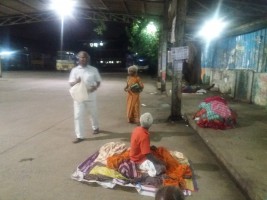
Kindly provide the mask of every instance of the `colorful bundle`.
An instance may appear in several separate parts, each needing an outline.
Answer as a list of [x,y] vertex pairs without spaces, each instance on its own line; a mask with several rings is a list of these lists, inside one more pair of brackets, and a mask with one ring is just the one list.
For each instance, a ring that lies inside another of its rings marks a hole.
[[237,115],[232,109],[228,107],[227,101],[222,97],[218,96],[212,96],[214,97],[209,97],[204,100],[204,101],[200,103],[199,108],[199,109],[194,116],[193,119],[197,120],[197,125],[204,128],[209,128],[220,129],[224,130],[225,129],[232,128],[236,125]]

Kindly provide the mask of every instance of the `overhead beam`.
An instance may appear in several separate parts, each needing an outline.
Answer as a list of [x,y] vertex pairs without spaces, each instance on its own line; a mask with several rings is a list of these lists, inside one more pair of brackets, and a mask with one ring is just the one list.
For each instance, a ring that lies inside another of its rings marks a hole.
[[56,18],[55,14],[49,13],[34,13],[36,14],[20,15],[16,15],[5,17],[0,17],[0,26],[8,26],[22,24],[37,23],[35,22],[50,21],[55,20]]
[[18,0],[20,3],[32,9],[36,9],[35,10],[38,8],[32,6],[30,3],[26,2],[23,0]]
[[129,12],[129,8],[125,1],[126,0],[123,0],[123,4],[125,9],[127,12],[128,14]]
[[235,28],[234,27],[228,30],[223,36],[224,37],[232,36],[237,35],[245,34],[254,31],[259,30],[265,28],[266,28],[267,24],[267,18],[259,20],[253,22],[242,25]]
[[[0,26],[8,26],[22,24],[37,23],[35,22],[51,21],[56,20],[59,18],[58,17],[55,13],[50,11],[50,12],[35,13],[24,15],[16,15],[5,17],[0,17]],[[80,10],[76,15],[75,18],[80,19],[94,20],[96,21],[100,20],[105,21],[113,21],[125,23],[131,23],[134,19],[139,19],[143,16],[137,15],[125,14],[115,13],[111,13],[95,11],[84,10]],[[158,16],[147,15],[143,15],[146,17],[159,18]]]
[[[0,3],[0,7],[4,7],[3,8],[11,10],[17,12],[15,13],[19,13],[18,14],[14,16],[21,16],[21,18],[27,18],[29,20],[34,20],[36,19],[31,19],[33,16],[27,14],[18,10],[7,6]],[[0,25],[1,27],[1,22],[2,16],[0,19]],[[9,19],[5,20],[5,18],[4,21],[9,21]],[[17,21],[17,19],[14,20]],[[4,18],[6,17],[2,17]],[[8,16],[7,18],[9,18]]]

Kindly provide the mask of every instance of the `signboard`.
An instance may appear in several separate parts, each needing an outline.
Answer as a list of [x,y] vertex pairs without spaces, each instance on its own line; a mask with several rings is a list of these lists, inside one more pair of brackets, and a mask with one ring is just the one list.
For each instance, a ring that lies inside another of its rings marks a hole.
[[174,72],[182,72],[183,64],[184,63],[180,60],[174,60],[173,64],[174,70]]
[[181,47],[175,47],[171,48],[172,61],[173,60],[181,60],[188,59],[189,57],[189,48],[188,46],[185,46]]

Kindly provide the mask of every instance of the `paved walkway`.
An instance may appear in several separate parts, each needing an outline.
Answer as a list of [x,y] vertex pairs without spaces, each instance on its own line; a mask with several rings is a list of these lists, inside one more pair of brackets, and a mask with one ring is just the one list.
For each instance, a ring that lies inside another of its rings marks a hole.
[[224,96],[228,102],[230,107],[236,111],[238,115],[237,124],[236,128],[227,130],[217,130],[206,128],[202,128],[197,126],[195,121],[192,119],[198,105],[205,97],[217,95],[219,93],[209,92],[205,95],[193,94],[183,94],[183,105],[182,109],[186,116],[191,127],[196,130],[199,135],[212,152],[225,167],[242,191],[252,200],[267,200],[267,110],[266,108],[246,103],[238,102]]

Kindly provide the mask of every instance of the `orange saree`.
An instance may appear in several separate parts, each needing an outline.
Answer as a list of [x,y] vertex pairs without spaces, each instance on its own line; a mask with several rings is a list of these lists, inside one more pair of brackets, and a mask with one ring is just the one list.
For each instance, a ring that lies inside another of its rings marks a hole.
[[130,123],[139,123],[140,113],[140,93],[137,93],[133,92],[130,90],[131,86],[137,83],[138,83],[141,88],[144,88],[144,86],[139,76],[128,76],[127,81],[127,102],[126,109],[128,121]]

